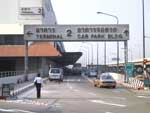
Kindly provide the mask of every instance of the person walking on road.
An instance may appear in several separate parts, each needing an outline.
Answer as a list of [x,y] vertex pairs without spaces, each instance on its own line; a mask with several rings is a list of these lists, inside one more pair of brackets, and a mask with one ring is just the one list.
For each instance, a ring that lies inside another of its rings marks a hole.
[[37,75],[37,77],[35,77],[34,81],[35,87],[36,85],[37,94],[37,98],[41,98],[41,87],[43,83],[43,81],[39,72]]

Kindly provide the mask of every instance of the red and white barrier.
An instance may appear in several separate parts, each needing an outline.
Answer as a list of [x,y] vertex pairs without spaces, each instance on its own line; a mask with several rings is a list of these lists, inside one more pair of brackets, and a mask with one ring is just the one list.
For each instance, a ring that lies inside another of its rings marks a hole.
[[140,90],[144,90],[144,82],[141,81],[131,77],[130,79],[129,77],[129,83],[122,83],[123,86],[135,89]]

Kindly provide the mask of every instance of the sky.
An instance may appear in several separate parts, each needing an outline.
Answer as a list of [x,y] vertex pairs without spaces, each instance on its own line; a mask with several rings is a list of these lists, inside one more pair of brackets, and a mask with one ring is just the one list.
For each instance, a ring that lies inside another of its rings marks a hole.
[[[141,59],[143,56],[143,36],[142,32],[143,28],[142,13],[142,0],[51,0],[54,9],[58,24],[116,24],[117,20],[113,17],[101,14],[97,14],[96,12],[100,11],[106,13],[117,16],[119,20],[119,24],[129,24],[130,34],[130,38],[128,42],[128,59],[131,60]],[[91,49],[93,46],[93,57],[95,65],[97,62],[97,42],[64,42],[65,47],[66,51],[71,52],[82,51],[84,55],[83,56],[79,61],[80,62],[86,63],[85,59],[88,54],[89,51],[90,54],[90,62],[92,57],[91,52],[92,54],[92,49]],[[107,63],[112,63],[116,62],[116,61],[111,60],[117,56],[117,51],[116,42],[108,42],[106,43],[107,47],[106,51],[107,59]],[[145,0],[145,16],[144,14],[145,20],[145,36],[148,37],[150,36],[150,28],[149,30],[150,22],[150,6],[150,0]],[[99,60],[99,64],[103,64],[104,60],[104,42],[98,42],[98,46],[99,54],[98,56]],[[125,43],[121,42],[119,43],[120,47],[119,51],[120,57],[120,62],[124,60],[124,44]],[[149,47],[150,39],[147,38],[145,39],[146,43],[146,57],[150,57]]]

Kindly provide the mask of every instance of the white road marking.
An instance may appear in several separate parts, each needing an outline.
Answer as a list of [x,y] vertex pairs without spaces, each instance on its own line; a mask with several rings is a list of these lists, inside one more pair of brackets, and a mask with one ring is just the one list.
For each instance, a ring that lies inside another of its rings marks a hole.
[[96,96],[96,94],[92,92],[87,93],[94,96]]
[[52,91],[42,90],[42,93],[59,93],[59,91],[51,90]]
[[72,90],[74,88],[72,86],[68,86],[70,87],[68,88]]
[[105,112],[108,113],[114,113],[112,112]]
[[67,87],[71,86],[69,85],[69,81],[67,81]]
[[[67,80],[67,87],[72,90],[76,92],[79,92],[80,90],[74,88],[74,86],[73,88],[69,82],[71,80]],[[81,81],[79,78],[77,81]],[[75,81],[77,80],[73,80],[71,81]]]
[[126,100],[126,98],[122,97],[106,97],[108,98],[112,98],[117,99]]
[[78,82],[82,80],[80,79],[77,80]]
[[44,106],[48,106],[48,103],[44,102],[41,102],[32,100],[28,100],[24,99],[26,100],[7,100],[3,102],[11,103],[24,104],[28,104],[29,105],[30,104]]
[[150,96],[138,96],[136,97],[143,98],[150,98]]
[[81,76],[89,81],[89,82],[93,83],[93,80],[90,79],[84,75]]
[[27,113],[37,113],[35,112],[28,111],[17,109],[4,109],[0,108],[0,111],[5,112],[11,112],[9,113],[13,112],[11,113],[15,112],[14,113],[18,112]]
[[68,79],[67,83],[67,87],[72,90],[74,89],[70,84]]
[[75,92],[79,92],[79,90],[75,89],[74,90]]
[[63,81],[72,82],[80,82],[82,80],[80,79],[68,79]]
[[100,100],[90,100],[91,102],[103,104],[115,106],[122,107],[126,107],[126,105],[120,104],[110,103]]
[[55,103],[54,105],[55,107],[62,108],[62,105],[59,103]]

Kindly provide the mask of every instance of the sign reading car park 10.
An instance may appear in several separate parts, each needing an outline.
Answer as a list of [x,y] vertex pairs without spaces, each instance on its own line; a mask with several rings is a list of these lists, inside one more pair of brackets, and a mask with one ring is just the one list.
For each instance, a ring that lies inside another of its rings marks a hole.
[[129,39],[129,25],[123,24],[124,25],[119,24],[121,25],[25,25],[24,28],[24,39],[27,41],[125,41]]

